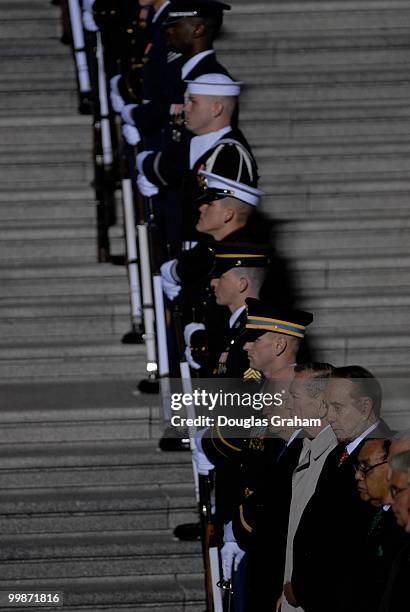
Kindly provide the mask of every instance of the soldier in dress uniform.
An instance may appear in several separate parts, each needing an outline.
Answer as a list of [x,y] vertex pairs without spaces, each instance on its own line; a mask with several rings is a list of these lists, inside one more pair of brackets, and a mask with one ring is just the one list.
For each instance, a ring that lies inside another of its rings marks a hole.
[[141,192],[145,195],[149,195],[156,189],[161,190],[165,187],[180,185],[183,189],[183,220],[182,239],[187,240],[197,239],[195,225],[198,219],[198,210],[192,205],[199,192],[198,171],[203,170],[241,181],[257,188],[258,176],[257,165],[248,143],[242,132],[231,124],[237,108],[241,83],[233,81],[228,75],[216,73],[202,75],[192,81],[187,81],[185,112],[185,121],[188,129],[194,136],[187,147],[186,141],[180,142],[171,141],[165,149],[156,151],[146,151],[136,156],[139,173],[138,182]]
[[[167,71],[157,79],[156,97],[138,105],[126,105],[123,109],[121,115],[124,122],[123,133],[128,143],[137,146],[142,137],[150,139],[143,143],[145,149],[138,159],[139,170],[147,152],[171,147],[174,142],[179,143],[187,152],[191,136],[184,126],[183,110],[186,79],[194,79],[203,74],[224,74],[229,76],[227,70],[217,61],[213,47],[213,41],[222,23],[223,11],[230,9],[228,5],[212,0],[197,0],[193,2],[175,0],[171,6],[166,19],[163,23],[170,47],[175,53],[168,55]],[[181,187],[169,185],[159,193],[158,187],[152,184],[142,175],[138,182],[141,193],[152,200],[155,222],[160,231],[164,258],[177,254],[180,250],[182,235],[181,229],[184,222]],[[165,183],[160,184],[165,187]]]
[[[275,478],[279,482],[279,474],[287,481],[297,463],[302,443],[296,439],[296,433],[292,427],[273,429],[273,438],[268,437],[268,427],[257,428],[249,435],[244,429],[241,439],[240,428],[229,430],[215,426],[201,441],[201,448],[211,465],[216,465],[216,514],[224,524],[224,545],[221,552],[225,579],[231,579],[230,568],[240,561],[249,566],[236,579],[234,587],[238,592],[242,603],[247,600],[246,585],[250,576],[252,586],[259,589],[257,594],[249,592],[252,603],[248,609],[256,609],[251,606],[258,602],[257,609],[267,609],[275,600],[277,593],[272,586],[273,580],[264,588],[255,578],[261,568],[258,564],[259,559],[266,563],[263,551],[257,550],[252,546],[255,542],[249,535],[248,530],[256,529],[259,535],[267,527],[266,523],[256,526],[259,517],[265,517],[262,507],[268,498],[269,483],[260,483],[261,474],[276,474]],[[262,391],[273,394],[289,385],[293,377],[297,353],[307,327],[313,319],[312,314],[301,311],[279,311],[272,306],[250,297],[247,301],[247,319],[246,328],[250,337],[244,347],[250,357],[250,366],[261,370],[266,380]],[[278,413],[285,418],[289,409],[284,394],[282,407],[263,409],[264,418]],[[264,533],[258,541],[259,545],[268,538],[269,533]],[[240,546],[241,541],[247,549],[248,559],[244,560],[244,551]],[[280,575],[275,583],[278,590],[282,589]],[[280,514],[283,527],[286,510]],[[286,539],[281,547],[277,541],[278,551],[285,548]],[[258,495],[253,496],[257,487]],[[255,349],[260,344],[260,350]]]
[[166,77],[168,54],[166,34],[162,24],[167,18],[170,6],[170,0],[141,0],[139,3],[141,7],[139,29],[144,31],[143,41],[145,45],[141,56],[138,61],[130,59],[129,66],[124,66],[120,73],[111,78],[111,100],[113,108],[117,113],[121,113],[126,104],[145,103],[160,97],[162,85]]
[[213,48],[213,41],[222,23],[223,10],[229,10],[229,6],[213,0],[197,0],[193,2],[174,0],[162,25],[166,32],[168,43],[175,53],[168,54],[168,60],[166,74],[157,76],[155,82],[155,98],[144,100],[145,104],[131,104],[124,107],[121,114],[124,123],[134,127],[133,145],[138,144],[142,136],[155,134],[168,126],[167,133],[174,139],[180,140],[184,129],[182,115],[187,78],[193,78],[210,72],[228,74],[225,68],[217,62]]
[[183,253],[180,258],[168,261],[161,267],[164,289],[169,298],[175,298],[182,290],[180,301],[182,305],[184,323],[188,325],[194,321],[198,327],[190,325],[185,336],[186,344],[190,346],[192,333],[203,330],[203,325],[208,331],[208,342],[206,363],[211,369],[204,368],[202,375],[212,374],[212,369],[224,346],[220,346],[228,331],[229,310],[217,305],[210,291],[209,274],[213,266],[213,255],[211,248],[220,242],[251,243],[266,238],[265,245],[269,242],[264,230],[257,234],[249,230],[249,222],[260,200],[261,192],[245,183],[228,179],[223,176],[201,171],[200,175],[206,179],[201,197],[197,202],[200,206],[200,217],[196,226],[197,230],[211,239],[201,241],[193,248]]
[[256,246],[248,246],[240,244],[232,244],[220,243],[215,250],[215,265],[212,275],[211,285],[218,305],[227,306],[231,313],[229,324],[230,332],[226,341],[226,347],[219,357],[218,362],[213,372],[214,376],[236,379],[243,379],[249,370],[249,361],[243,347],[247,337],[245,331],[247,317],[246,298],[258,298],[261,289],[266,277],[267,267],[269,263],[268,255],[269,249]]

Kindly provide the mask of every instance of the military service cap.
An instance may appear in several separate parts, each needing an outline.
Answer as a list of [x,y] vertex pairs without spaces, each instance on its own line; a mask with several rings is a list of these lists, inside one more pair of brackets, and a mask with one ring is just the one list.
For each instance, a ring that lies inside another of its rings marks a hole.
[[230,10],[231,8],[228,4],[214,0],[173,0],[167,19],[164,23],[164,27],[170,27],[182,19],[192,17],[202,17],[204,18],[218,16],[222,16],[224,10]]
[[211,272],[212,277],[217,278],[229,270],[235,268],[247,267],[250,268],[266,268],[269,264],[269,253],[272,247],[266,246],[260,246],[252,244],[240,243],[234,243],[220,242],[211,248],[214,255],[214,266]]
[[219,73],[214,73],[210,74],[205,74],[198,77],[194,80],[186,80],[187,86],[186,94],[191,94],[215,96],[221,96],[236,97],[240,95],[242,82],[234,81],[227,75]]
[[277,307],[253,298],[246,299],[247,311],[247,318],[246,329],[250,338],[254,339],[268,332],[273,332],[292,336],[298,338],[303,339],[305,334],[306,328],[313,320],[313,315],[308,312],[298,310],[288,311],[278,311]]
[[263,192],[244,183],[227,178],[223,176],[204,171],[200,171],[199,176],[205,179],[202,186],[203,190],[203,194],[196,200],[197,204],[205,203],[224,198],[229,197],[235,198],[252,206],[258,205]]

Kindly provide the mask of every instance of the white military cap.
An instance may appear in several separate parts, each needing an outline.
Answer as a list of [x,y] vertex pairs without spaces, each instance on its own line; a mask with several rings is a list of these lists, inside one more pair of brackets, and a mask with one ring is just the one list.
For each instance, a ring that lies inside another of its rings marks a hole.
[[187,94],[192,94],[216,96],[240,96],[242,82],[233,81],[230,77],[224,74],[216,73],[202,75],[193,80],[188,80],[184,81],[188,84],[187,90]]

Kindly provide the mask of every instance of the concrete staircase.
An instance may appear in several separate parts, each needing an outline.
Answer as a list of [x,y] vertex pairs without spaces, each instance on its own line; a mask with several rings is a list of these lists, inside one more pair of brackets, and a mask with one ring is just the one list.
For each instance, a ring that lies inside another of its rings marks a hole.
[[[144,376],[144,347],[121,345],[120,338],[130,328],[130,308],[125,268],[96,263],[96,214],[92,187],[91,119],[78,115],[74,66],[69,49],[59,44],[58,10],[46,0],[0,0],[0,473],[0,591],[63,592],[65,610],[166,612],[201,611],[204,595],[199,544],[173,541],[172,528],[180,522],[196,520],[191,465],[187,453],[161,454],[156,448],[161,426],[157,396],[151,400],[133,395],[137,381]],[[124,253],[121,223],[110,233],[114,252]],[[10,609],[2,599],[0,610]]]
[[[0,297],[0,491],[0,590],[63,591],[66,610],[177,612],[203,610],[203,583],[198,545],[173,542],[171,530],[178,523],[195,518],[192,478],[187,454],[162,454],[155,449],[161,423],[157,400],[133,395],[136,380],[143,374],[143,348],[122,346],[118,341],[129,326],[128,295],[124,269],[96,264],[95,213],[91,183],[91,128],[89,118],[78,116],[73,63],[67,48],[59,44],[58,10],[46,0],[0,0]],[[289,258],[302,305],[314,310],[317,330],[312,333],[318,357],[340,364],[358,362],[376,371],[407,373],[410,353],[409,312],[410,291],[409,200],[410,115],[408,110],[410,47],[410,7],[407,0],[316,0],[254,2],[232,0],[233,9],[226,19],[225,36],[218,41],[218,53],[234,75],[248,83],[242,106],[242,126],[255,148],[266,192],[265,208],[276,221],[277,245]],[[112,231],[112,243],[119,254],[124,249],[121,226]],[[396,405],[394,425],[398,425],[408,405]]]
[[315,313],[315,325],[311,334],[318,357],[339,365],[358,362],[378,373],[408,373],[410,360],[410,269],[410,115],[408,102],[410,93],[410,4],[405,0],[340,0],[247,2],[236,0],[226,25],[226,35],[219,43],[220,55],[235,75],[247,83],[241,115],[243,128],[254,147],[266,193],[264,208],[276,221],[277,245],[290,261],[301,304]]

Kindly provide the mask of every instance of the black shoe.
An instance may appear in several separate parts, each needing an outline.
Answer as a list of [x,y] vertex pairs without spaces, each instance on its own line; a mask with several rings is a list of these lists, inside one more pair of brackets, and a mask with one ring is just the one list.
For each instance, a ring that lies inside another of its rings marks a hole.
[[182,541],[196,541],[200,540],[201,536],[201,530],[200,523],[199,522],[195,523],[188,523],[179,525],[174,529],[173,533],[174,537]]
[[185,438],[171,437],[162,436],[159,441],[159,449],[164,452],[169,452],[190,451],[190,443],[189,438]]
[[141,393],[152,394],[158,394],[159,392],[159,381],[155,379],[143,379],[138,383],[137,388]]
[[140,331],[136,328],[135,328],[123,335],[121,342],[124,344],[143,344],[144,342],[144,336],[142,331]]
[[121,255],[111,255],[110,262],[114,265],[120,266],[124,266],[127,265],[127,260],[126,255]]
[[92,101],[90,97],[90,94],[84,93],[80,93],[80,99],[78,109],[79,113],[83,115],[91,115],[92,113]]

